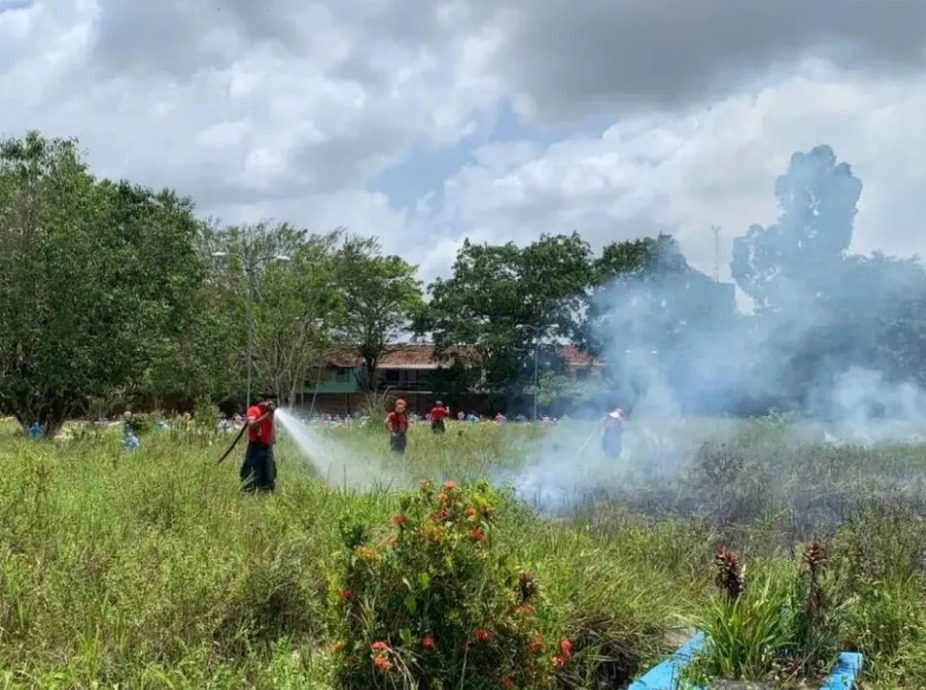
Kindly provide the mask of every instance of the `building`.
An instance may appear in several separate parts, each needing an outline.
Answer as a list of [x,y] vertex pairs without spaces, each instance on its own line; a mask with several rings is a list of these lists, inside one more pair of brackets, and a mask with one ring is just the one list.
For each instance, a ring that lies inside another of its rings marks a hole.
[[[333,350],[320,365],[313,368],[299,401],[302,407],[321,413],[344,415],[362,413],[371,405],[381,405],[383,397],[402,397],[408,402],[410,410],[423,413],[430,409],[437,397],[434,390],[436,374],[451,367],[456,360],[472,363],[479,359],[475,348],[452,348],[444,358],[436,359],[433,345],[397,344],[389,346],[379,362],[376,382],[371,393],[366,385],[366,373],[363,358],[355,348],[344,347]],[[576,380],[585,380],[604,368],[604,363],[573,346],[565,346],[559,349],[567,375]],[[488,395],[473,388],[462,395],[458,405],[468,410],[485,411]]]

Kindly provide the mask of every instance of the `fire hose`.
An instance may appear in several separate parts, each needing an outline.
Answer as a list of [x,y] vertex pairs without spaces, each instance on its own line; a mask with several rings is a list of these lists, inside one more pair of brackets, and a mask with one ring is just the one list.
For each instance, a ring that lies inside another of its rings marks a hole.
[[248,427],[247,421],[241,429],[228,448],[223,455],[219,459],[217,464],[221,464],[234,449],[240,440],[243,436]]

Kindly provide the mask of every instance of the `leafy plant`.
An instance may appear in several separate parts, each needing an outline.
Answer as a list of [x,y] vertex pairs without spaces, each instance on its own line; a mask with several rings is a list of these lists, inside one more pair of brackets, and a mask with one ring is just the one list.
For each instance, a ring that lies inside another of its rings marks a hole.
[[535,625],[538,608],[544,604],[534,573],[517,568],[493,547],[497,496],[486,482],[462,489],[450,480],[437,488],[425,479],[418,490],[400,497],[401,512],[391,518],[391,527],[383,534],[350,520],[342,522],[341,531],[346,550],[332,588],[332,609],[339,638],[334,647],[338,663],[336,674],[341,687],[352,689],[407,687],[432,688],[544,688],[552,684],[552,671],[569,665],[573,650],[567,639],[551,646],[543,640]]

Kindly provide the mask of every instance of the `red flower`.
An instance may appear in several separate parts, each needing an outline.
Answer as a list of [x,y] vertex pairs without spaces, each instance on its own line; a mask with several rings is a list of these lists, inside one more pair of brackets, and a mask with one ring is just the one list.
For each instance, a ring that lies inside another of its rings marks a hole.
[[449,498],[447,494],[443,492],[442,492],[438,494],[438,501],[441,503],[445,502],[449,500]]
[[571,642],[567,639],[563,639],[560,643],[560,649],[563,656],[567,659],[571,658],[572,652],[572,646]]
[[490,635],[489,631],[482,629],[477,629],[474,634],[476,641],[483,643],[488,642]]
[[473,540],[477,542],[482,542],[485,538],[485,534],[479,529],[477,528],[472,531],[470,535]]
[[552,659],[552,664],[555,668],[560,669],[564,667],[567,660],[564,656],[554,656]]
[[375,651],[388,651],[388,645],[383,641],[377,641],[371,644],[371,649]]
[[445,509],[441,509],[438,514],[441,520],[446,520],[450,517],[450,513],[449,510]]
[[400,514],[392,517],[391,521],[395,525],[401,526],[407,523],[407,519],[406,516]]
[[392,667],[392,663],[386,658],[382,656],[377,656],[373,658],[373,662],[377,669],[384,672],[390,670]]
[[457,483],[454,481],[448,481],[444,483],[443,488],[447,491],[452,491],[457,488]]
[[429,637],[422,638],[422,646],[426,649],[430,649],[434,648],[434,642],[433,638]]
[[352,591],[348,589],[345,589],[340,591],[339,595],[342,600],[346,600],[350,599],[352,595]]
[[528,645],[527,650],[530,653],[534,653],[538,652],[542,650],[544,646],[544,641],[541,635],[536,635]]
[[507,690],[514,686],[514,680],[510,677],[505,677],[501,682],[501,686]]

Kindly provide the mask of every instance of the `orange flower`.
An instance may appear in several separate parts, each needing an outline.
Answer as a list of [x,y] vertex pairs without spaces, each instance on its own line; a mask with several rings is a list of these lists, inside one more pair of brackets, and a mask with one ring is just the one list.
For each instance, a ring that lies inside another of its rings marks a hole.
[[443,492],[439,493],[437,498],[440,503],[443,503],[449,500],[449,496],[446,493]]
[[560,649],[563,656],[567,659],[571,658],[572,652],[572,646],[571,642],[567,639],[560,640]]
[[368,560],[375,560],[378,554],[372,549],[368,547],[362,546],[363,547],[358,547],[356,551],[357,555]]
[[396,544],[397,540],[395,536],[391,536],[387,538],[386,543],[389,546],[393,546]]
[[382,656],[377,656],[373,658],[373,662],[377,669],[384,672],[390,670],[392,667],[392,663],[386,658]]
[[377,641],[371,644],[371,649],[375,651],[388,651],[388,645],[383,641]]
[[336,641],[332,646],[332,652],[336,653],[340,652],[343,648],[343,642],[339,641]]
[[422,638],[422,646],[426,649],[431,649],[435,647],[433,638],[429,637]]
[[443,488],[447,491],[452,491],[457,488],[457,483],[454,481],[448,481],[444,483]]
[[401,526],[406,524],[407,520],[406,516],[400,514],[392,517],[391,521],[394,525]]
[[485,538],[485,534],[479,529],[477,528],[472,531],[470,535],[473,540],[477,542],[482,542]]
[[339,595],[342,600],[346,600],[350,599],[352,595],[352,591],[348,589],[345,589],[340,591]]
[[552,659],[552,664],[555,668],[560,669],[564,667],[567,660],[564,656],[554,656]]
[[489,631],[484,629],[477,629],[474,634],[476,641],[482,643],[488,642],[490,635]]
[[475,507],[471,507],[467,508],[466,513],[467,517],[471,518],[475,518],[477,515],[477,511]]
[[505,677],[501,682],[501,686],[507,690],[511,689],[514,685],[514,680],[510,677]]
[[538,652],[542,650],[544,646],[544,641],[541,635],[536,635],[528,645],[527,650],[530,653],[534,653]]

